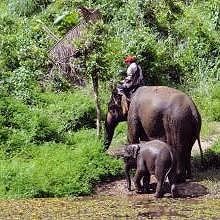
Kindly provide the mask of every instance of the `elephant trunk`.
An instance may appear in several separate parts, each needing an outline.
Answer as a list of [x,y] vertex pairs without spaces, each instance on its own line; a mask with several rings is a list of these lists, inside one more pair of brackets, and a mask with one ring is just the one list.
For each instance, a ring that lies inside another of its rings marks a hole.
[[104,149],[107,150],[108,150],[109,147],[111,143],[114,133],[115,128],[117,125],[117,123],[110,122],[110,124],[107,120],[105,123],[104,139]]

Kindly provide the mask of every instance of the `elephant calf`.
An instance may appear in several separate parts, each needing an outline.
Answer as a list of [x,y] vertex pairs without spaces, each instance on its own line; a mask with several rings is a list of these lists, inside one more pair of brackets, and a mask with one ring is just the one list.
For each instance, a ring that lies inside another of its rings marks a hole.
[[[141,192],[150,190],[149,189],[150,175],[155,175],[157,182],[155,197],[159,198],[162,197],[164,193],[162,188],[167,175],[171,186],[171,193],[172,197],[176,197],[176,188],[175,184],[176,172],[176,167],[172,153],[169,145],[161,141],[157,140],[147,142],[138,144],[134,144],[126,146],[125,149],[124,159],[125,165],[125,173],[127,182],[128,190],[131,190],[131,182],[129,173],[132,168],[136,168],[136,172],[134,178],[134,184],[137,192]],[[141,185],[141,180],[143,177],[143,188]]]

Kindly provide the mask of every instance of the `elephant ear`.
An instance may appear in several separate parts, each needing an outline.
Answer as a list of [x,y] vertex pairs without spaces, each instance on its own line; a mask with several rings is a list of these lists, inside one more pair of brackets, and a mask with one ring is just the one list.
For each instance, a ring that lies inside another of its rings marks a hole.
[[125,152],[124,157],[127,158],[131,157],[135,159],[136,159],[139,152],[140,148],[138,144],[131,144],[133,145],[129,145],[125,147]]
[[126,97],[124,96],[126,95],[122,95],[121,100],[122,113],[124,116],[127,115],[129,108],[129,104]]
[[137,159],[138,153],[139,155],[140,147],[138,144],[133,144],[132,146],[131,144],[133,151],[133,153],[132,154],[134,159]]

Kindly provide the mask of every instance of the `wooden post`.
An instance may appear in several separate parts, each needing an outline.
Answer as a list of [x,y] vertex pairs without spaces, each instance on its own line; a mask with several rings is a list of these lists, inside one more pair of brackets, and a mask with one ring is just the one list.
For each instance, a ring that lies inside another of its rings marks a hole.
[[92,73],[91,78],[92,76],[92,83],[94,96],[95,100],[96,110],[96,123],[97,135],[100,139],[101,129],[101,114],[100,103],[98,87],[99,86],[98,79],[98,74],[96,73]]

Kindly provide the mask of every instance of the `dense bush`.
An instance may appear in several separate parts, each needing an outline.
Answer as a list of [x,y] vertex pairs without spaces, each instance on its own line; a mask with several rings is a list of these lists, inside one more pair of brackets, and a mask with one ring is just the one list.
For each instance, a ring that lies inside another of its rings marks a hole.
[[93,191],[93,184],[94,184],[108,177],[119,175],[121,172],[121,162],[108,156],[104,152],[103,154],[101,143],[95,138],[95,131],[86,130],[74,134],[73,137],[75,144],[71,146],[60,144],[50,143],[39,146],[33,145],[25,148],[12,160],[1,160],[0,167],[1,171],[0,180],[0,197],[6,198],[27,197],[43,197],[66,196],[87,195]]
[[193,95],[196,102],[197,103],[202,114],[205,118],[210,120],[213,121],[220,121],[220,84],[219,82],[214,84],[212,83],[210,83],[207,89],[204,85],[203,89],[201,88]]
[[[117,73],[123,66],[122,60],[124,56],[130,53],[136,55],[143,68],[147,84],[172,84],[185,83],[185,85],[192,87],[196,85],[201,81],[205,82],[208,78],[219,78],[218,68],[220,43],[219,38],[218,0],[211,0],[206,2],[192,1],[190,5],[180,1],[173,0],[169,1],[160,0],[156,2],[148,1],[137,2],[133,0],[129,0],[126,4],[122,1],[96,1],[88,5],[88,2],[82,0],[77,3],[69,1],[65,2],[59,0],[53,2],[35,17],[25,20],[16,16],[9,18],[6,8],[1,18],[2,20],[0,23],[5,31],[2,37],[5,45],[2,49],[4,55],[2,61],[7,58],[6,62],[9,68],[15,70],[21,66],[26,68],[30,66],[32,71],[39,70],[46,70],[45,65],[46,57],[44,53],[48,48],[40,21],[45,22],[56,34],[61,35],[71,27],[77,24],[79,19],[76,10],[76,5],[80,4],[95,8],[101,8],[105,27],[109,31],[102,36],[104,41],[102,47],[102,52],[99,45],[94,45],[93,52],[99,54],[101,51],[101,57],[92,57],[91,61],[95,62],[107,80],[118,81]],[[24,2],[33,2],[40,6],[45,5],[47,1],[40,2],[36,1],[21,0]],[[12,34],[11,29],[19,30]]]
[[52,2],[52,0],[19,0],[13,1],[15,0],[9,0],[8,3],[10,12],[19,14],[20,15],[25,16],[29,16],[35,13],[40,10],[43,10],[48,4]]
[[[113,1],[109,1],[103,9],[105,25],[109,31],[105,37],[106,41],[104,47],[105,49],[102,55],[102,59],[106,61],[102,63],[108,67],[105,74],[118,81],[117,74],[119,69],[122,68],[122,61],[124,56],[130,53],[136,55],[143,68],[147,83],[154,84],[173,84],[184,83],[188,86],[193,87],[203,80],[206,81],[208,77],[217,80],[219,76],[218,69],[219,55],[218,57],[220,43],[218,35],[219,34],[218,23],[218,1],[196,2],[189,5],[185,4],[181,1],[155,1],[157,2],[147,1],[139,2],[131,0],[125,4],[121,2],[117,4]],[[103,4],[101,1],[94,3],[93,8]],[[111,19],[108,18],[111,13]],[[96,50],[99,51],[99,45]],[[111,7],[111,12],[108,11]]]
[[39,96],[37,105],[29,107],[19,100],[7,97],[0,99],[0,125],[1,133],[0,137],[2,149],[4,149],[8,156],[11,157],[23,148],[31,143],[37,144],[41,144],[52,141],[59,143],[64,143],[69,141],[65,137],[69,135],[69,133],[76,131],[82,128],[91,128],[95,127],[95,111],[92,99],[84,93],[76,90],[74,93],[69,92],[67,93],[59,94],[45,93]]

